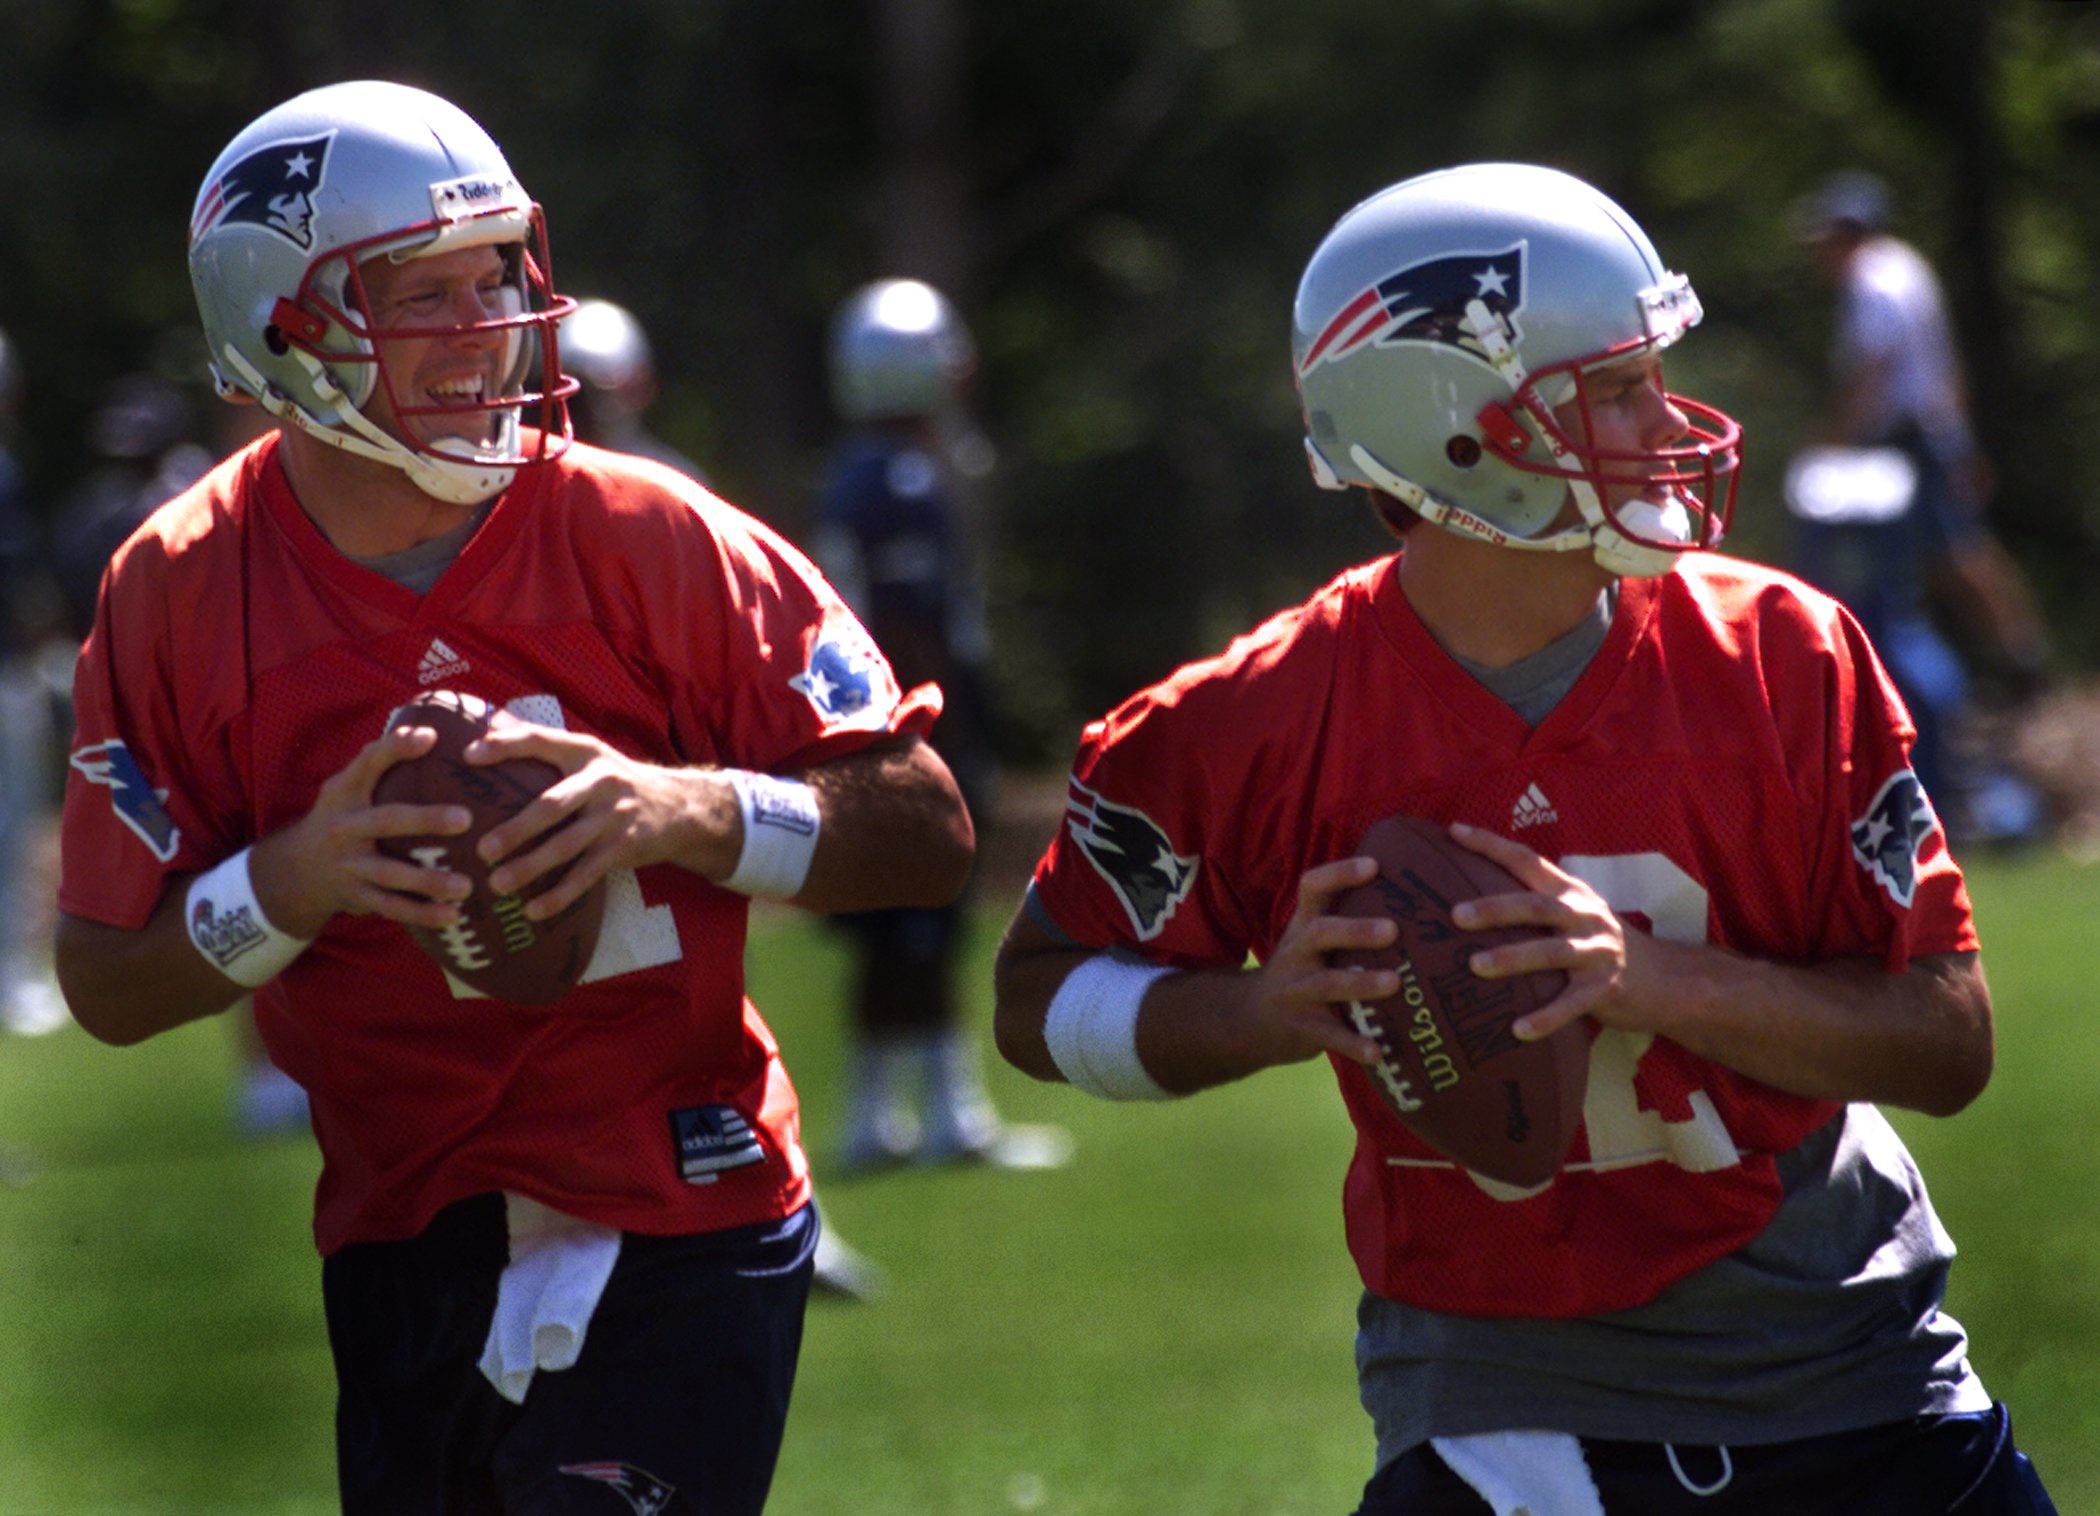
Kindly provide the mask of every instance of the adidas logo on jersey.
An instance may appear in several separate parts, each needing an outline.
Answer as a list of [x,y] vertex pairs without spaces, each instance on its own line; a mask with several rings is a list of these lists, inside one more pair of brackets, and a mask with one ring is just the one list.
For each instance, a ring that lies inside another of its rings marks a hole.
[[1514,805],[1511,817],[1512,829],[1519,829],[1558,821],[1558,813],[1536,782],[1530,784]]
[[419,684],[428,686],[469,670],[470,664],[441,638],[434,638],[420,661],[417,676]]

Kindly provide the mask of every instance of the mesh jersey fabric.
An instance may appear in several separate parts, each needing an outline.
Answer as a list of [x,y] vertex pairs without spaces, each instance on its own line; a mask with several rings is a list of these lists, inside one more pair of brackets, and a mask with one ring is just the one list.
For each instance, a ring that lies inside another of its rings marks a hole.
[[[788,770],[852,753],[896,732],[926,732],[941,704],[931,685],[903,694],[867,633],[801,554],[770,530],[672,471],[583,446],[519,476],[432,590],[422,597],[335,552],[294,501],[270,436],[241,452],[155,515],[116,556],[77,674],[77,733],[63,824],[63,910],[114,927],[141,927],[174,876],[203,868],[304,815],[322,782],[380,733],[389,712],[425,687],[454,687],[656,763]],[[795,1095],[765,1022],[743,993],[747,900],[672,865],[614,874],[599,948],[584,982],[555,1008],[514,1007],[457,990],[396,923],[339,916],[289,969],[256,994],[258,1021],[273,1060],[308,1089],[323,1160],[314,1220],[319,1249],[412,1236],[442,1207],[469,1194],[509,1189],[586,1220],[644,1233],[694,1233],[781,1218],[808,1198]],[[733,1165],[691,1165],[695,1143]]]
[[[1040,907],[1073,940],[1181,967],[1233,967],[1269,951],[1288,922],[1303,869],[1348,854],[1371,821],[1398,811],[1510,833],[1594,884],[1628,919],[1659,934],[1795,962],[1869,956],[1898,971],[1914,956],[1975,947],[1965,886],[1936,829],[1904,859],[1856,847],[1907,783],[1908,717],[1856,624],[1838,605],[1777,571],[1701,554],[1658,580],[1627,580],[1606,642],[1557,708],[1533,729],[1446,657],[1399,593],[1396,557],[1356,568],[1207,661],[1184,668],[1085,729],[1073,771],[1070,808],[1033,881]],[[1413,1138],[1354,1064],[1335,1065],[1358,1141],[1343,1193],[1349,1243],[1367,1290],[1424,1309],[1484,1316],[1575,1318],[1633,1306],[1758,1235],[1782,1198],[1774,1161],[1832,1118],[1839,1107],[1777,1091],[1659,1038],[1606,1029],[1596,1036],[1583,1126],[1566,1169],[1539,1192],[1517,1193],[1459,1169]],[[1136,890],[1103,843],[1126,850],[1139,838],[1161,856]]]

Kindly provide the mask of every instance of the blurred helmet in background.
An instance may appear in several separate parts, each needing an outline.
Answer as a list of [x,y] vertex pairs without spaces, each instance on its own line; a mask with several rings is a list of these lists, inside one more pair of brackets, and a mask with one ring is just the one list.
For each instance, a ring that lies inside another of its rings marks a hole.
[[833,400],[840,415],[849,421],[875,421],[935,416],[957,408],[975,371],[975,348],[970,333],[950,301],[930,285],[913,279],[886,279],[861,287],[838,309],[831,326],[830,369]]
[[624,307],[605,299],[582,299],[560,323],[560,346],[564,370],[588,388],[620,390],[654,378],[653,348],[638,320]]

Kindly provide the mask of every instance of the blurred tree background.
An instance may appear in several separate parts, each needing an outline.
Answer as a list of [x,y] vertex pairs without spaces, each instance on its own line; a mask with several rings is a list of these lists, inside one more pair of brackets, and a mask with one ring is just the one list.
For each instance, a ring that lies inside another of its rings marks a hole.
[[825,319],[848,289],[878,274],[922,274],[955,294],[980,338],[982,420],[1000,455],[989,485],[994,625],[1013,757],[1061,761],[1075,721],[1384,546],[1358,502],[1314,491],[1303,469],[1288,363],[1289,308],[1303,260],[1339,213],[1388,182],[1448,162],[1507,157],[1582,173],[1628,205],[1703,294],[1708,322],[1672,359],[1673,385],[1738,415],[1751,441],[1735,545],[1752,557],[1779,558],[1782,463],[1813,425],[1823,390],[1829,302],[1791,232],[1789,205],[1831,169],[1871,167],[1897,191],[1898,228],[1940,265],[1968,351],[1984,437],[2002,475],[1996,520],[2044,596],[2067,671],[2100,658],[2100,618],[2088,589],[2100,549],[2100,353],[2100,6],[2056,0],[1320,0],[1076,0],[1050,7],[977,0],[617,0],[529,7],[483,0],[20,0],[0,6],[0,320],[27,375],[19,447],[46,502],[87,468],[86,420],[110,379],[142,366],[179,376],[210,414],[182,251],[192,197],[217,151],[249,118],[302,88],[352,77],[391,77],[448,95],[486,125],[549,213],[559,285],[627,303],[650,329],[667,385],[656,428],[702,462],[724,495],[796,534],[832,433],[821,368]]

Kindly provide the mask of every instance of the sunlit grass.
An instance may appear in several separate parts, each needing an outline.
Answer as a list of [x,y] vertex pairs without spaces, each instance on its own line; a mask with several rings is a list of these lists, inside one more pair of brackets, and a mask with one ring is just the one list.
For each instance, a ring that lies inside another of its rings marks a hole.
[[[1348,1511],[1369,1472],[1372,1439],[1355,1400],[1350,1350],[1356,1284],[1340,1236],[1339,1187],[1350,1138],[1326,1069],[1307,1064],[1170,1107],[1110,1107],[988,1067],[995,1096],[1008,1117],[1066,1124],[1078,1141],[1076,1161],[1057,1172],[915,1171],[849,1183],[826,1174],[839,1081],[841,944],[812,921],[775,912],[756,933],[752,978],[802,1090],[823,1207],[842,1235],[885,1269],[890,1289],[876,1305],[815,1305],[773,1510],[785,1516],[992,1516],[1005,1511],[1095,1515],[1277,1516]],[[70,1032],[0,1044],[0,1173],[29,1181],[0,1187],[0,1516],[312,1516],[333,1511],[332,1386],[308,1224],[316,1157],[307,1142],[242,1147],[226,1122],[232,1047],[224,1027],[207,1023],[122,1052]],[[1999,1074],[1982,1100],[1951,1122],[1898,1116],[1961,1248],[1950,1304],[1972,1333],[1974,1359],[2068,1514],[2100,1508],[2100,1199],[2084,1150],[2100,1090],[2093,994],[2100,942],[2089,926],[2100,870],[2041,856],[1971,866],[1999,1019]],[[993,924],[985,920],[968,978],[980,1027]]]

